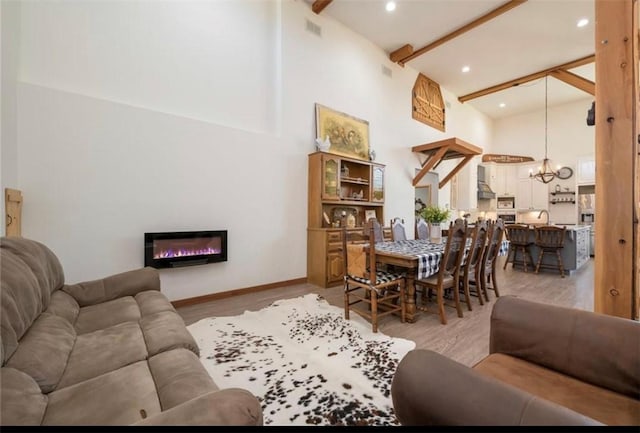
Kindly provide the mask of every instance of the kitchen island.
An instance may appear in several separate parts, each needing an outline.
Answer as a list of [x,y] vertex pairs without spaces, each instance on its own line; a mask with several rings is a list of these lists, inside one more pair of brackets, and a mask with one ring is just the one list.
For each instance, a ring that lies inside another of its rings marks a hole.
[[[561,252],[561,256],[565,273],[570,275],[589,261],[590,257],[589,253],[590,229],[589,225],[565,225],[566,228],[564,246]],[[557,257],[553,254],[545,253],[541,264],[540,271],[553,272],[559,273],[557,266]],[[535,245],[535,225],[529,224],[530,229],[529,238],[532,244],[529,248],[533,261],[533,269],[535,269],[540,251],[540,248]],[[523,269],[521,253],[518,253],[518,259],[515,264],[516,269]],[[527,262],[527,270],[530,271],[529,264]]]

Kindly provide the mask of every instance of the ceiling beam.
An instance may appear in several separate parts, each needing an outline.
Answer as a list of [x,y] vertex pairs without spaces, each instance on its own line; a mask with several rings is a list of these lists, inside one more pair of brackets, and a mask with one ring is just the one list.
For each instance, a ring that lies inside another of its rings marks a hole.
[[319,14],[334,0],[317,0],[313,2],[312,7],[312,11],[317,14]]
[[581,90],[595,97],[595,84],[594,82],[575,74],[563,69],[559,69],[548,73],[553,77]]
[[475,92],[461,96],[457,99],[462,103],[483,96],[493,93],[531,81],[544,77],[554,71],[559,70],[571,69],[580,66],[595,62],[595,55],[590,55],[561,65],[559,65],[531,74]]
[[[391,53],[389,58],[393,61],[398,63],[403,66],[407,62],[453,39],[490,20],[526,2],[528,0],[510,0],[510,1],[497,8],[477,19],[469,23],[417,50],[408,54],[405,54],[408,44]],[[404,54],[404,56],[398,60],[398,57]]]

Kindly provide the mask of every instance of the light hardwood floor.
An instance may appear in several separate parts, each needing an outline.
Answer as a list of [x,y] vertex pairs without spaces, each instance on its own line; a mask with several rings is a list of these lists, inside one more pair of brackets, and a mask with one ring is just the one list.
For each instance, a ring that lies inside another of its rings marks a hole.
[[[495,300],[494,291],[489,291],[490,302],[480,307],[477,297],[472,297],[472,311],[468,311],[466,304],[462,303],[464,318],[458,318],[454,308],[446,308],[448,325],[441,325],[434,304],[428,304],[429,312],[420,312],[415,323],[401,323],[398,316],[385,316],[380,319],[379,331],[390,336],[408,339],[415,342],[417,348],[431,349],[470,367],[488,354],[490,313]],[[559,274],[551,271],[541,272],[537,275],[530,271],[526,273],[519,269],[513,270],[510,263],[505,271],[501,269],[505,258],[500,256],[498,263],[498,282],[501,295],[513,295],[530,300],[550,304],[593,311],[594,299],[594,258],[573,274],[562,279]],[[187,325],[206,317],[239,315],[246,310],[255,311],[267,306],[275,300],[302,296],[309,293],[321,294],[330,304],[343,307],[343,294],[342,285],[326,289],[308,283],[292,286],[272,289],[189,306],[177,308]]]

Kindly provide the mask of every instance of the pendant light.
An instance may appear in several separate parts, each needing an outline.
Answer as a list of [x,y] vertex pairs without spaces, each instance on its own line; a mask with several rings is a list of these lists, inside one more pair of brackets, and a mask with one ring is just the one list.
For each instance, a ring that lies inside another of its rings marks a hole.
[[548,120],[548,104],[547,100],[548,96],[547,84],[548,76],[545,76],[545,154],[542,165],[539,169],[537,173],[530,173],[530,177],[536,180],[546,184],[554,180],[554,179],[558,174],[558,172],[553,170],[550,162],[547,155],[548,141],[548,134],[547,130]]

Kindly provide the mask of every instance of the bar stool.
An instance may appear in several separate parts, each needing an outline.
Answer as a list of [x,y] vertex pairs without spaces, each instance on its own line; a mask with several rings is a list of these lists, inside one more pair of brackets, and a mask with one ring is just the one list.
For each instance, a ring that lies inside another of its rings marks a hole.
[[[513,267],[515,264],[518,251],[522,252],[521,253],[524,270],[527,273],[527,255],[533,268],[534,262],[528,247],[534,244],[529,238],[530,232],[530,228],[526,225],[517,224],[507,225],[506,229],[508,233],[508,238],[510,242],[509,247],[509,252],[506,260],[509,261],[509,254],[513,251],[511,262]],[[506,269],[506,262],[505,267]]]
[[555,253],[557,260],[557,264],[562,278],[564,278],[564,269],[560,251],[563,249],[566,229],[566,227],[548,226],[535,227],[535,244],[539,249],[539,254],[535,272],[537,274],[539,271],[544,253]]

